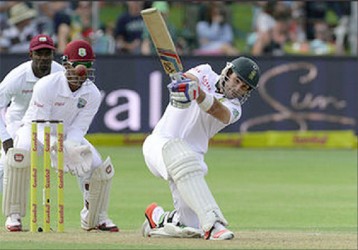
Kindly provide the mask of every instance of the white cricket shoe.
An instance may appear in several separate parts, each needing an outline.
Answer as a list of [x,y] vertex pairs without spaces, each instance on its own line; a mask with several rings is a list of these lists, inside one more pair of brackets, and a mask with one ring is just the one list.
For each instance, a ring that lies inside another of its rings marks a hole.
[[103,214],[99,216],[99,224],[95,227],[92,228],[90,227],[89,226],[86,218],[88,218],[88,214],[89,212],[86,207],[84,207],[81,212],[81,228],[87,231],[98,230],[102,231],[115,232],[119,232],[119,228],[110,220],[106,214]]
[[119,228],[108,218],[107,218],[104,220],[100,221],[99,225],[98,225],[97,229],[101,231],[118,232],[119,232]]
[[6,229],[11,232],[18,232],[22,231],[22,227],[21,218],[19,214],[11,214],[11,215],[7,217],[5,224]]
[[163,208],[159,206],[155,203],[151,203],[145,210],[145,215],[146,219],[142,225],[142,233],[143,237],[158,237],[169,238],[167,237],[174,238],[202,238],[203,235],[202,230],[184,226],[180,226],[179,223],[173,223],[173,218],[176,212],[175,211],[171,212],[164,212]]
[[232,232],[226,228],[221,224],[217,222],[216,222],[213,227],[209,231],[205,232],[204,238],[207,240],[230,240],[234,238],[234,236],[233,232]]

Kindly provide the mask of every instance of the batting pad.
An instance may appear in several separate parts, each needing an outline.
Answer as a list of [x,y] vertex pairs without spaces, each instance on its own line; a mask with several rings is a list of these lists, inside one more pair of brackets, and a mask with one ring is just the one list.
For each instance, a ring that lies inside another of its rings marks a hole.
[[102,164],[99,168],[95,169],[91,177],[89,187],[89,195],[88,202],[89,206],[88,211],[89,209],[88,218],[88,225],[90,229],[96,227],[99,223],[99,219],[100,215],[106,215],[108,210],[109,202],[109,198],[112,179],[115,173],[114,168],[109,157],[102,163]]
[[188,205],[198,216],[201,226],[204,231],[209,231],[213,226],[215,222],[220,222],[227,226],[227,222],[216,202],[204,178],[204,174],[201,168],[198,158],[188,145],[183,140],[175,139],[167,142],[163,148],[163,159],[169,174],[175,183],[183,199]]
[[6,155],[6,159],[4,167],[4,178],[3,182],[4,186],[3,194],[2,209],[3,213],[6,217],[12,214],[20,214],[21,217],[24,217],[26,213],[27,199],[28,190],[29,186],[30,166],[30,152],[26,150],[14,148],[8,150]]

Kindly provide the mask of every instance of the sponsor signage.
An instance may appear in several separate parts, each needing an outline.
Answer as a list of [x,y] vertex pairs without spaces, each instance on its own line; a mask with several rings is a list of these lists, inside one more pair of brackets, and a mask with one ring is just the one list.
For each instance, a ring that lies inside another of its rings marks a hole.
[[[270,58],[256,58],[261,70],[260,89],[252,94],[248,101],[244,104],[242,117],[237,123],[226,128],[223,132],[235,132],[287,130],[298,131],[325,130],[353,130],[358,133],[357,125],[358,117],[358,70],[358,59],[351,57],[278,57]],[[156,56],[151,57],[131,56],[102,56],[98,55],[95,64],[96,84],[102,92],[102,104],[90,128],[90,133],[130,133],[134,132],[149,133],[158,121],[163,113],[168,102],[168,93],[166,86],[170,80],[163,70],[159,60]],[[182,57],[184,68],[188,69],[202,63],[209,63],[218,74],[227,62],[235,58],[217,57]],[[3,79],[6,73],[20,63],[17,55],[8,55],[1,58],[0,79]],[[298,143],[304,139],[296,138]]]

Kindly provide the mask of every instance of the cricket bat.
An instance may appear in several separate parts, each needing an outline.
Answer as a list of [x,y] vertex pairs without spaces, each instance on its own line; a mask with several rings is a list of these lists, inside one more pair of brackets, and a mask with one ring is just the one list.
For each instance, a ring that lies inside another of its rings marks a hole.
[[172,39],[169,32],[166,24],[159,10],[155,8],[147,8],[149,9],[142,10],[141,14],[149,32],[163,67],[166,73],[172,78],[177,79],[178,73],[183,71],[183,66],[179,57]]

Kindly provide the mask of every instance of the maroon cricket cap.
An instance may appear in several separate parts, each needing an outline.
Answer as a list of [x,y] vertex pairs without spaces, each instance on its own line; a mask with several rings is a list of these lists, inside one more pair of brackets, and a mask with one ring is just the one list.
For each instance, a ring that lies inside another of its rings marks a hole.
[[30,51],[33,51],[41,49],[46,48],[53,50],[55,50],[56,49],[54,45],[54,43],[50,36],[42,34],[41,34],[32,38],[32,39],[30,43]]

